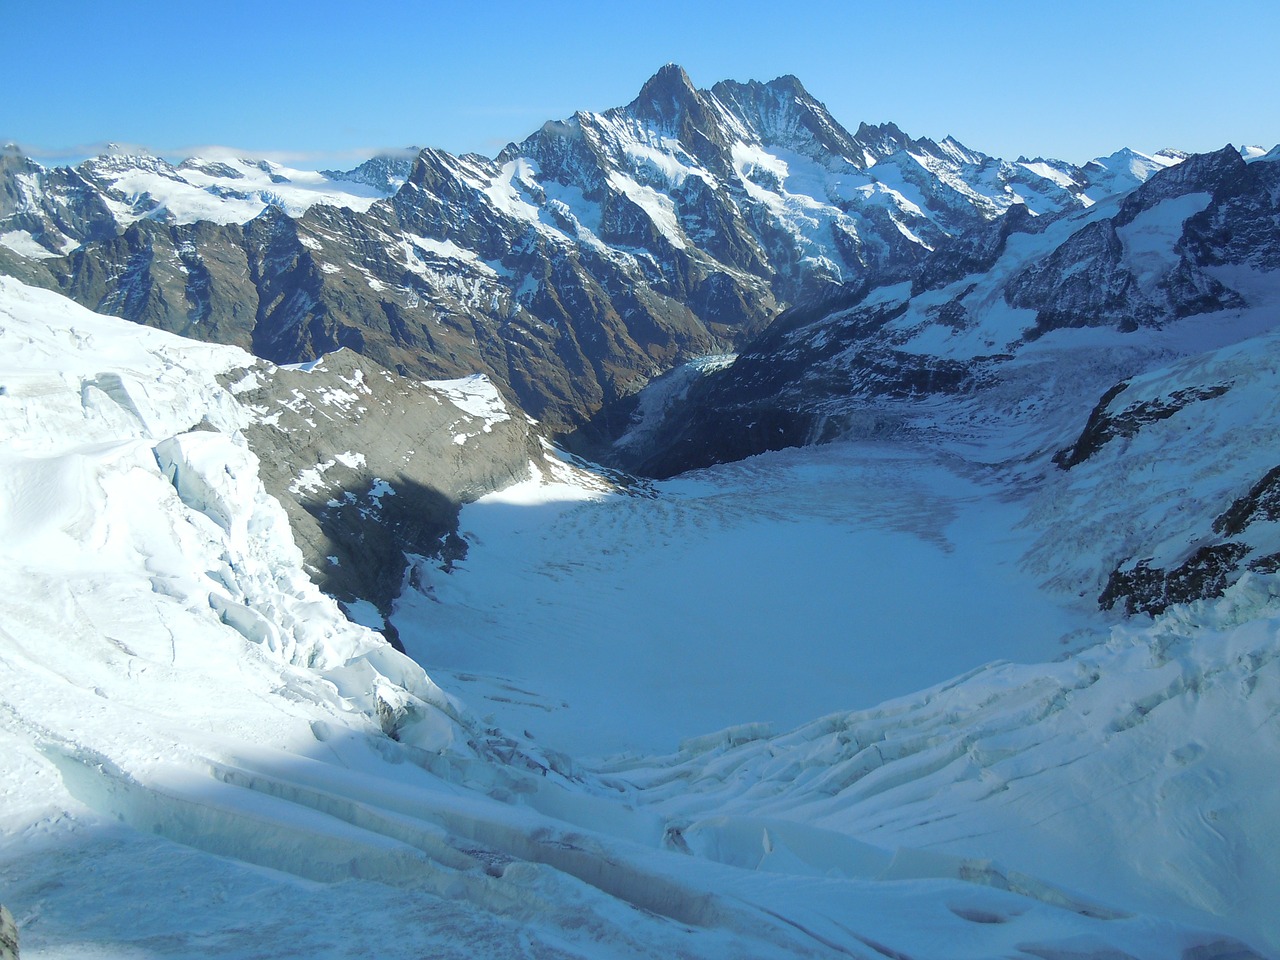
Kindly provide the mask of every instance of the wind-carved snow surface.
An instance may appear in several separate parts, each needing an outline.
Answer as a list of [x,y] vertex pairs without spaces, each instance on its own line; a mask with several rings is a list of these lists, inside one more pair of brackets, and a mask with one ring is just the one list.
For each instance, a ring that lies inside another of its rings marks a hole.
[[[760,870],[826,876],[970,876],[1048,903],[1105,916],[1172,907],[1192,921],[1230,926],[1275,950],[1280,929],[1273,908],[1280,876],[1274,855],[1279,839],[1272,779],[1280,722],[1280,580],[1249,576],[1219,601],[1178,608],[1152,624],[1115,627],[1106,642],[1060,662],[1033,666],[995,665],[870,710],[835,714],[776,737],[748,729],[690,742],[666,761],[627,761],[613,768],[636,801],[662,813],[693,850],[723,862],[737,862]],[[1073,956],[1107,956],[1099,941],[1082,941]],[[1018,923],[1019,913],[996,908],[986,922]],[[850,836],[865,845],[849,851]]]
[[[433,577],[431,598],[406,593],[395,621],[408,651],[435,674],[468,677],[456,687],[475,709],[492,713],[501,726],[530,730],[541,741],[575,755],[671,751],[687,736],[745,722],[766,721],[782,730],[821,713],[910,692],[996,657],[1051,659],[1069,649],[1073,634],[1093,622],[1088,615],[1043,601],[1035,580],[1020,573],[1016,561],[1033,534],[1011,534],[1021,511],[1000,501],[996,488],[922,452],[886,445],[865,444],[776,453],[637,490],[609,491],[575,482],[532,480],[464,507],[460,530],[473,546],[451,575]],[[602,689],[626,723],[608,723],[598,716]]]
[[[252,415],[218,379],[246,383],[251,357],[90,314],[53,294],[0,279],[0,794],[0,897],[16,914],[26,958],[81,957],[624,957],[1251,958],[1280,949],[1274,912],[1276,817],[1278,591],[1270,578],[1247,579],[1225,599],[1110,632],[1086,618],[1080,635],[1081,611],[1049,605],[1012,563],[1025,539],[982,472],[922,451],[860,445],[768,457],[656,486],[629,484],[552,452],[534,466],[541,477],[465,510],[469,558],[405,597],[398,618],[419,658],[456,663],[438,674],[467,704],[442,692],[417,665],[348,620],[306,580],[280,506],[265,495],[238,429]],[[554,748],[631,746],[664,753],[585,768]],[[973,666],[992,657],[1042,658],[1104,640],[1054,664]],[[627,669],[595,677],[588,666],[614,654]],[[968,598],[981,571],[1000,589]],[[930,673],[941,685],[910,693]]]

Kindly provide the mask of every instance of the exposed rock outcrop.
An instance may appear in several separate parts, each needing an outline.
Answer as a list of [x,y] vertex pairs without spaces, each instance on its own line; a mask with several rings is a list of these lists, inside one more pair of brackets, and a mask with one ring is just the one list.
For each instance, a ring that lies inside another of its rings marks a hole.
[[538,446],[525,417],[511,415],[496,388],[482,377],[448,383],[428,383],[398,376],[348,349],[303,368],[281,368],[264,364],[227,379],[239,401],[254,410],[254,421],[244,432],[259,461],[264,487],[283,504],[314,581],[326,592],[348,605],[360,600],[371,602],[384,617],[400,591],[412,557],[431,558],[445,566],[465,554],[465,543],[456,534],[460,504],[525,477]]
[[0,904],[0,960],[19,960],[19,949],[18,932],[13,917],[6,907]]

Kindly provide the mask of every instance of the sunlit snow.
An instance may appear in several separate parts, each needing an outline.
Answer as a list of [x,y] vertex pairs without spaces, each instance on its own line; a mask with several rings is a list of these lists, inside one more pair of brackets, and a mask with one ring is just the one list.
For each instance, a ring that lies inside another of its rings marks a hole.
[[[25,958],[347,957],[424,958],[818,958],[883,956],[961,960],[1011,957],[1254,960],[1279,950],[1276,798],[1280,590],[1274,577],[1247,577],[1223,599],[1116,627],[1030,576],[1018,561],[1035,530],[1018,526],[1030,489],[1005,497],[987,469],[935,449],[853,443],[766,456],[655,485],[623,484],[551,450],[531,466],[534,478],[464,509],[469,554],[448,575],[424,557],[395,618],[409,647],[439,680],[341,613],[307,578],[281,506],[265,493],[240,429],[258,414],[239,403],[252,357],[88,312],[53,293],[0,278],[0,812],[0,898],[16,915]],[[444,396],[487,418],[509,415],[489,382],[446,383]],[[1239,354],[1202,360],[1249,369]],[[594,764],[588,754],[629,753]]]

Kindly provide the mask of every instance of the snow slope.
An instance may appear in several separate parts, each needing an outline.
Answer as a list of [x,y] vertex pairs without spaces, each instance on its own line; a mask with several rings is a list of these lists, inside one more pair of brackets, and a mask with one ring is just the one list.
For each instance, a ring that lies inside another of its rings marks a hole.
[[765,870],[847,871],[833,834],[882,847],[925,848],[935,857],[994,859],[1008,870],[1049,879],[1118,910],[1167,912],[1226,927],[1280,950],[1280,922],[1273,908],[1280,880],[1273,774],[1280,726],[1280,580],[1249,576],[1218,602],[1178,608],[1152,624],[1115,627],[1106,642],[1060,662],[1032,666],[996,665],[870,710],[833,714],[784,735],[704,738],[664,761],[619,763],[614,772],[633,787],[632,796],[677,823],[687,844],[708,856]]
[[[995,666],[931,691],[768,740],[754,727],[688,740],[680,753],[592,770],[538,744],[542,738],[499,728],[442,691],[412,662],[348,620],[306,580],[280,506],[263,493],[254,459],[237,433],[250,415],[230,387],[249,357],[88,313],[51,293],[0,280],[0,725],[0,896],[19,922],[24,957],[455,957],[1024,957],[1251,958],[1280,946],[1266,900],[1274,890],[1274,797],[1264,779],[1276,756],[1275,603],[1264,580],[1217,607],[1181,612],[1052,666]],[[929,510],[857,517],[834,505],[818,480],[845,476],[849,499],[904,481],[885,464],[760,461],[722,477],[710,474],[626,500],[580,466],[537,465],[584,503],[564,534],[590,546],[610,539],[634,552],[639,533],[680,513],[726,531],[728,548],[770,540],[760,531],[805,502],[797,528],[843,517],[834,532],[853,538],[867,521],[913,563],[971,526],[1001,516],[978,481],[930,463],[920,486],[933,492]],[[568,515],[539,487],[478,508],[545,520]],[[603,688],[581,722],[625,730],[636,701]],[[1085,836],[1123,839],[1111,880],[1086,855],[1056,856]],[[1140,772],[1137,810],[1105,778]],[[1037,813],[1058,810],[1062,833],[1037,828]],[[872,798],[895,788],[903,804],[877,809]],[[988,559],[996,568],[1008,552],[983,540]],[[484,544],[475,540],[470,575],[479,577]],[[1015,822],[1000,798],[1025,798]],[[1121,833],[1155,810],[1152,828]],[[1093,783],[1104,797],[1091,807],[1082,791]],[[711,549],[692,535],[690,553]]]
[[105,155],[81,164],[78,171],[103,190],[112,211],[121,227],[143,217],[178,223],[193,223],[201,219],[219,223],[245,223],[260,214],[268,205],[276,205],[295,218],[317,203],[363,211],[388,192],[361,182],[336,179],[319,172],[289,168],[270,161],[239,158],[211,159],[191,158],[176,167],[159,158],[143,156]]
[[[396,620],[410,650],[488,719],[573,751],[630,750],[593,767],[628,802],[662,818],[668,849],[771,877],[794,920],[838,939],[839,924],[857,913],[835,893],[841,882],[960,879],[1020,898],[1005,901],[972,891],[942,897],[947,910],[1020,941],[1011,955],[1140,956],[1145,948],[1113,937],[1120,918],[1156,916],[1221,930],[1274,952],[1280,940],[1271,905],[1280,887],[1271,772],[1280,749],[1280,579],[1249,574],[1221,600],[1114,627],[1067,604],[1068,591],[1029,575],[1019,562],[1045,521],[1019,525],[1028,504],[1060,497],[1055,485],[1010,504],[969,469],[901,446],[846,444],[775,453],[636,490],[611,490],[564,468],[464,508],[471,556],[427,586],[428,597],[403,596]],[[1017,933],[1031,900],[1106,921],[1060,954]],[[897,924],[911,909],[904,900],[880,924],[860,915],[859,937],[900,948]],[[1000,955],[997,937],[922,948],[928,956]],[[1052,516],[1060,526],[1089,512],[1068,503]],[[803,711],[819,718],[784,733]],[[788,899],[799,882],[805,906]],[[868,704],[851,714],[838,702]]]

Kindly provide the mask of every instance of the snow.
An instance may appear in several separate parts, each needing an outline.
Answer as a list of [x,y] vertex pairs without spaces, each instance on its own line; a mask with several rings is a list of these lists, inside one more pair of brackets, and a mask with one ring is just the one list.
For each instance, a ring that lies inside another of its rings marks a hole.
[[902,845],[927,849],[936,860],[921,863],[928,871],[947,869],[946,857],[995,857],[1011,880],[1015,871],[1040,872],[1052,861],[1059,883],[1122,911],[1168,910],[1175,902],[1200,923],[1232,918],[1239,932],[1274,941],[1278,927],[1263,902],[1275,894],[1275,822],[1268,822],[1266,773],[1256,760],[1275,751],[1277,672],[1277,583],[1253,578],[1219,602],[1181,609],[1153,625],[1115,628],[1107,642],[1061,662],[1030,667],[997,664],[951,683],[865,711],[830,716],[782,736],[689,747],[665,761],[625,761],[613,771],[636,786],[635,798],[690,823],[683,833],[703,836],[709,825],[723,849],[726,826],[747,835],[728,849],[733,856],[750,855],[751,832],[760,838],[762,816],[775,837],[798,821],[814,834],[800,833],[802,864],[819,871],[843,837],[856,836],[866,848],[844,860],[884,871],[883,852]]
[[1076,186],[1075,182],[1070,176],[1051,164],[1039,160],[1035,161],[1022,162],[1018,164],[1038,176],[1049,180],[1064,189],[1069,190]]
[[[85,311],[52,293],[0,278],[0,895],[21,927],[23,957],[479,957],[767,958],[1260,957],[1278,952],[1275,769],[1280,757],[1280,583],[1249,576],[1220,600],[1113,627],[1040,586],[1018,561],[1041,526],[1018,526],[1037,490],[1011,490],[978,464],[933,448],[855,444],[776,454],[650,486],[630,483],[553,453],[534,465],[538,477],[464,509],[469,554],[450,575],[417,557],[422,592],[408,592],[393,617],[420,659],[452,662],[436,679],[341,612],[306,579],[281,506],[266,494],[238,429],[253,416],[218,379],[244,385],[252,357]],[[484,417],[508,416],[490,383],[469,378],[438,387]],[[1272,358],[1225,354],[1202,358],[1267,391]],[[589,765],[585,755],[622,749],[632,754]],[[1152,375],[1140,388],[1157,395],[1169,385]]]
[[1204,210],[1213,199],[1209,193],[1193,193],[1165,200],[1139,213],[1134,219],[1117,230],[1139,287],[1148,292],[1178,264],[1181,255],[1174,247],[1182,235],[1183,225],[1188,218]]
[[357,469],[366,463],[365,455],[347,451],[301,472],[289,488],[291,493],[315,493],[329,485],[325,478],[325,473],[339,464],[349,469]]
[[510,415],[499,391],[486,374],[474,374],[467,377],[449,380],[429,381],[427,385],[444,396],[462,411],[484,421],[484,432],[490,432],[493,425],[510,419]]
[[683,249],[687,244],[675,212],[674,203],[670,197],[648,185],[642,185],[626,174],[611,170],[607,180],[613,189],[624,195],[641,209],[653,223],[656,229],[675,247]]
[[[435,257],[461,262],[492,276],[497,276],[496,271],[486,263],[474,252],[460,247],[451,240],[438,240],[410,235],[406,238],[411,247],[423,251]],[[416,257],[408,256],[410,269],[414,269]],[[424,274],[426,269],[419,268]]]
[[677,154],[684,153],[678,141],[663,137],[656,146],[632,141],[624,144],[624,151],[632,170],[638,173],[645,171],[647,181],[655,179],[662,181],[668,189],[680,187],[688,176],[698,176],[714,184],[714,179],[704,171],[683,162]]
[[6,247],[22,256],[35,259],[44,259],[53,258],[59,255],[46,249],[37,242],[29,232],[23,231],[8,231],[0,235],[0,243]]
[[1108,197],[1126,193],[1145,182],[1155,173],[1181,162],[1182,157],[1161,152],[1154,155],[1147,155],[1125,148],[1109,156],[1095,159],[1086,164],[1083,170],[1090,183],[1085,195],[1096,202]]
[[599,238],[603,215],[600,205],[586,199],[580,188],[549,181],[541,184],[548,200],[548,209],[559,209],[560,214],[570,216],[577,227],[579,238],[595,244],[598,249],[608,249]]
[[126,225],[144,217],[188,223],[204,220],[223,224],[246,223],[274,204],[292,217],[299,217],[315,204],[326,204],[363,212],[386,194],[371,186],[357,182],[331,179],[319,172],[294,169],[269,161],[229,157],[216,160],[192,158],[175,168],[155,157],[104,156],[90,162],[93,177],[113,192],[105,198],[119,224]]
[[499,176],[491,181],[483,191],[496,209],[509,216],[535,223],[539,222],[539,212],[537,207],[526,198],[525,193],[531,182],[536,182],[536,167],[529,161],[522,158],[505,163],[500,170]]
[[[808,157],[782,150],[770,152],[756,145],[735,142],[731,151],[732,161],[748,197],[764,206],[792,238],[797,254],[814,266],[830,271],[837,279],[842,275],[838,264],[844,260],[834,241],[833,231],[838,230],[853,238],[858,235],[857,225],[835,204],[859,196],[869,200],[878,188],[859,172],[846,171],[844,176],[834,174]],[[896,194],[888,201],[910,211],[914,209],[909,201]]]
[[[1034,517],[1042,532],[1027,561],[1046,576],[1072,583],[1084,583],[1096,595],[1117,563],[1137,552],[1163,569],[1181,564],[1211,530],[1199,502],[1225,505],[1244,495],[1272,467],[1277,441],[1280,352],[1280,337],[1270,332],[1209,351],[1133,379],[1117,400],[1117,409],[1168,397],[1189,383],[1227,386],[1225,394],[1185,404],[1171,417],[1147,425],[1133,438],[1117,438],[1069,472],[1054,474]],[[1198,337],[1225,336],[1220,319],[1198,333]],[[1275,319],[1272,310],[1259,310],[1267,319]],[[1266,536],[1266,531],[1251,531],[1253,536]]]
[[[1007,282],[1030,263],[1054,249],[1086,224],[1098,218],[1114,215],[1114,203],[1100,203],[1068,216],[1060,217],[1039,233],[1012,233],[1000,258],[984,273],[962,279],[942,289],[911,298],[908,312],[892,322],[893,327],[911,335],[900,345],[903,351],[965,359],[999,353],[1018,341],[1035,322],[1036,311],[1009,306],[1004,295]],[[972,285],[973,289],[965,293],[961,301],[966,310],[966,324],[958,330],[934,321],[927,311],[951,301]],[[901,284],[874,295],[887,301],[908,298],[909,289]],[[878,302],[870,298],[866,303]]]
[[[813,715],[906,693],[993,658],[1048,659],[1064,652],[1063,639],[1091,621],[1039,598],[1035,581],[1017,570],[1017,557],[1030,543],[1029,535],[1012,533],[1019,512],[1000,501],[997,492],[920,452],[861,444],[775,454],[655,486],[644,496],[596,492],[555,482],[538,495],[536,481],[463,508],[462,531],[473,547],[451,576],[434,578],[430,602],[407,595],[393,619],[409,652],[435,676],[466,676],[459,693],[508,729],[528,729],[553,748],[579,756],[673,750],[683,736],[759,720],[784,729]],[[609,724],[599,715],[601,686],[609,691],[608,708],[628,717],[626,725]]]

